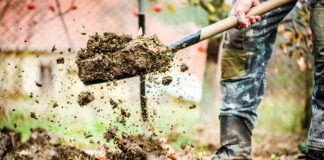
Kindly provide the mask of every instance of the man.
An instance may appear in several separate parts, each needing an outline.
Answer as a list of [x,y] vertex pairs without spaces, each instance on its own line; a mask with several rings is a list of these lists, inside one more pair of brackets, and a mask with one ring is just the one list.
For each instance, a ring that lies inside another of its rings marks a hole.
[[[297,2],[294,2],[276,9],[262,16],[255,16],[246,18],[245,15],[251,8],[259,4],[259,0],[235,0],[231,14],[237,16],[240,24],[237,28],[229,30],[226,34],[223,48],[222,59],[222,81],[221,79],[223,105],[220,112],[221,132],[221,146],[216,153],[214,160],[221,159],[251,159],[251,136],[257,122],[257,108],[263,97],[266,83],[266,74],[267,66],[271,56],[275,42],[279,23],[292,9]],[[314,75],[315,83],[313,88],[312,107],[313,114],[308,139],[309,150],[305,157],[308,159],[324,159],[324,0],[311,0],[311,27],[313,34],[313,41],[315,61],[315,66]],[[255,22],[259,23],[252,26]],[[260,0],[261,3],[266,0]]]

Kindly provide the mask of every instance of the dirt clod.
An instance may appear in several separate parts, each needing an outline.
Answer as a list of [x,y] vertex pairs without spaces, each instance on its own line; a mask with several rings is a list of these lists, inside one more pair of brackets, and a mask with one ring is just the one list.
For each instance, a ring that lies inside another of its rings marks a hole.
[[94,100],[95,99],[93,95],[89,92],[85,91],[83,91],[78,95],[78,99],[77,100],[80,106],[83,106],[88,104]]
[[174,54],[158,40],[157,36],[147,37],[139,37],[135,39],[128,35],[119,35],[115,33],[109,33],[105,32],[103,35],[95,34],[89,38],[86,48],[82,49],[78,52],[77,60],[76,61],[79,71],[78,75],[83,82],[111,81],[153,72],[164,72],[168,70]]
[[112,99],[110,99],[110,104],[111,104],[113,109],[117,108],[118,106],[118,104]]
[[42,87],[42,83],[38,82],[35,82],[36,86],[38,87]]
[[172,76],[165,76],[164,78],[163,76],[162,83],[162,84],[166,86],[170,84],[171,83],[173,79]]
[[56,46],[54,44],[51,51],[53,52],[57,50]]
[[198,105],[194,104],[190,106],[189,109],[193,109],[197,107],[197,106]]
[[56,61],[57,61],[57,64],[64,64],[64,58],[63,57],[59,57]]
[[32,116],[30,117],[37,120],[38,119],[35,113],[36,112],[31,112],[30,116]]
[[181,72],[184,72],[188,70],[190,68],[185,64],[181,64],[180,68]]
[[54,102],[52,106],[54,108],[58,107],[58,106],[57,102]]

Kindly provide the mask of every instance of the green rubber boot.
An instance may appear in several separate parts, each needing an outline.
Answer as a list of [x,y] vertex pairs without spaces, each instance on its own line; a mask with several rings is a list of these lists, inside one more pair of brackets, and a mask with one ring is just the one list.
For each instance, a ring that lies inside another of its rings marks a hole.
[[252,159],[251,154],[251,138],[252,134],[243,121],[240,117],[232,115],[221,115],[220,117],[221,131],[221,146],[216,152],[216,156],[211,159],[214,160],[248,160]]

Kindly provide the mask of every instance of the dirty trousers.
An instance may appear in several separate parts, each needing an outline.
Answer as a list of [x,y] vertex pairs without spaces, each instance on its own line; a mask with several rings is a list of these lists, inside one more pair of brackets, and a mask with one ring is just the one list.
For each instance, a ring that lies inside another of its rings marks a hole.
[[[258,117],[257,109],[263,97],[266,84],[267,66],[271,56],[275,42],[279,24],[284,17],[290,12],[295,5],[295,2],[278,8],[262,16],[262,20],[246,30],[241,30],[232,29],[226,32],[224,39],[221,64],[222,72],[221,84],[222,96],[222,100],[223,104],[220,110],[220,115],[235,115],[243,118],[245,124],[252,132],[256,125]],[[317,148],[324,148],[324,0],[312,0],[311,3],[312,8],[310,21],[313,34],[313,49],[315,62],[314,71],[314,77],[315,83],[313,87],[312,104],[312,116],[311,125],[308,137],[308,145]]]

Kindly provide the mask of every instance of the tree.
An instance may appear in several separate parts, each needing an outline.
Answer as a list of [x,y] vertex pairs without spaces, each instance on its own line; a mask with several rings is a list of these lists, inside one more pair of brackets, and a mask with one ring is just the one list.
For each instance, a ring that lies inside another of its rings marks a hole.
[[[286,85],[294,85],[294,89],[290,92],[296,97],[304,97],[304,113],[301,124],[302,124],[302,129],[308,129],[310,124],[311,116],[312,87],[313,85],[313,66],[312,43],[312,35],[309,23],[310,11],[309,5],[307,1],[301,0],[297,3],[301,4],[296,6],[292,13],[287,16],[279,27],[278,33],[279,33],[277,44],[277,47],[284,56],[292,57],[296,57],[297,63],[299,66],[299,72],[294,72],[295,79],[290,80],[293,82]],[[301,85],[296,85],[299,81]],[[286,76],[290,73],[286,73],[285,76]]]
[[[221,95],[217,93],[219,85],[220,69],[219,61],[220,57],[220,51],[223,34],[220,34],[213,37],[208,40],[207,57],[205,68],[204,76],[203,85],[202,99],[200,105],[201,109],[200,114],[200,122],[207,123],[213,122],[215,113],[216,101],[216,97]],[[223,0],[201,0],[201,4],[204,9],[209,13],[208,19],[210,25],[222,19],[226,18],[229,10],[229,7],[225,4]]]

